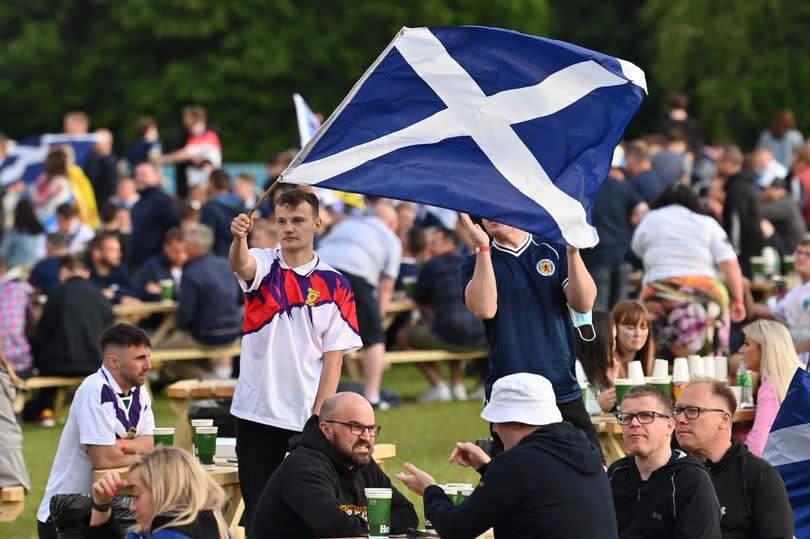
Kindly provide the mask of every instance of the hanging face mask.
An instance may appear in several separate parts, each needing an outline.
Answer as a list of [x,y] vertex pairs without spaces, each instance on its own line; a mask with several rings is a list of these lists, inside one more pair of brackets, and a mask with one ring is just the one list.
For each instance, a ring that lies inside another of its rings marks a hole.
[[573,309],[569,306],[568,308],[574,327],[583,341],[589,342],[594,340],[596,336],[594,327],[592,323],[592,311],[590,310],[585,313],[581,313]]

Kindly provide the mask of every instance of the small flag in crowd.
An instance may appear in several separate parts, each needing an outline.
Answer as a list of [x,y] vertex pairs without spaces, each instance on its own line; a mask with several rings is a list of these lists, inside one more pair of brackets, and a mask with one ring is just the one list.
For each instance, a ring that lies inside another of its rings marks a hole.
[[475,214],[542,235],[549,240],[588,248],[599,241],[588,215],[593,201],[609,171],[613,152],[646,93],[645,73],[634,64],[563,42],[500,29],[480,27],[403,28],[282,175],[282,181],[413,201]]
[[[293,96],[295,106],[301,146],[302,148],[314,137],[321,125],[321,123],[301,95],[296,92]],[[319,189],[318,196],[321,202],[327,206],[335,206],[339,200],[345,203],[358,208],[365,208],[366,204],[363,196],[355,193],[349,193],[326,189]]]
[[793,378],[771,429],[764,451],[764,458],[774,466],[783,479],[795,517],[795,537],[810,537],[810,373],[804,370],[798,369]]
[[0,185],[7,185],[22,180],[28,183],[33,182],[43,171],[45,159],[49,151],[53,146],[62,145],[71,145],[75,155],[75,165],[83,166],[99,136],[93,134],[82,135],[60,134],[42,134],[44,135],[30,137],[18,142],[9,148],[8,154],[0,166]]

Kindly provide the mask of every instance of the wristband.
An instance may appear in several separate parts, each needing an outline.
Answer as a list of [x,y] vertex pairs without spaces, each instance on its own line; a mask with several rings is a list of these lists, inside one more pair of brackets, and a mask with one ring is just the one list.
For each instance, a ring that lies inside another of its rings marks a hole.
[[93,500],[92,504],[92,508],[97,511],[101,512],[105,512],[111,509],[112,505],[112,501],[108,502],[104,504],[99,504],[94,501],[96,500]]
[[476,254],[482,252],[489,252],[490,250],[490,246],[488,245],[484,245],[482,246],[477,246],[474,251]]
[[743,299],[739,298],[733,298],[731,301],[732,304],[738,304],[743,305],[744,303]]
[[125,443],[123,439],[119,439],[120,444],[122,452],[126,452],[126,447]]

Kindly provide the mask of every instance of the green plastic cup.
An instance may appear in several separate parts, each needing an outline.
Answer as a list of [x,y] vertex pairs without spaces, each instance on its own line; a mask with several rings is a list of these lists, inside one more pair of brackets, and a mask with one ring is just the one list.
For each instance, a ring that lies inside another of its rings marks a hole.
[[197,427],[209,427],[213,426],[214,420],[212,419],[191,419],[192,431],[192,453],[195,457],[198,456],[196,445],[196,431]]
[[387,539],[390,534],[391,506],[392,488],[366,488],[365,491],[367,502],[367,515],[369,531],[369,539]]
[[647,378],[647,384],[659,389],[671,398],[672,398],[672,386],[671,377],[667,376],[668,377],[654,378]]
[[201,464],[207,467],[214,467],[214,459],[216,452],[216,443],[218,427],[196,427],[195,443],[199,459]]
[[164,279],[159,281],[159,285],[161,290],[161,300],[165,301],[169,301],[173,299],[173,293],[174,281],[171,279]]
[[620,406],[623,399],[626,394],[629,390],[634,385],[631,379],[627,378],[617,378],[614,383],[616,391],[616,400],[617,406]]
[[471,487],[469,488],[465,488],[461,489],[460,493],[461,501],[459,505],[467,500],[471,495],[474,489]]
[[[466,483],[450,483],[445,486],[449,488],[447,489],[455,490],[455,494],[448,494],[448,495],[455,505],[461,505],[464,500],[463,492],[468,489],[472,490],[472,484]],[[447,490],[444,491],[447,493]]]
[[407,276],[402,278],[402,282],[405,293],[407,297],[412,298],[414,294],[417,278],[414,276]]
[[154,428],[153,433],[154,445],[156,446],[160,445],[172,447],[173,443],[175,430],[174,428]]

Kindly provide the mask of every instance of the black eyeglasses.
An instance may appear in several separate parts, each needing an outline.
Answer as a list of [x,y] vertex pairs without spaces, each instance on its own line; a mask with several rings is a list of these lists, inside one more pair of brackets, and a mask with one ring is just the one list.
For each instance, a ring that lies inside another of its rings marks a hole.
[[618,423],[623,426],[627,426],[631,424],[633,419],[637,418],[640,424],[650,424],[658,417],[669,419],[672,417],[655,411],[642,411],[635,413],[617,413],[616,418]]
[[677,406],[673,408],[673,417],[677,417],[679,414],[683,413],[687,419],[693,420],[698,418],[702,412],[718,412],[725,413],[727,410],[712,408],[706,408],[690,406],[688,407],[683,407]]
[[380,432],[382,428],[380,425],[366,425],[356,422],[345,422],[334,420],[327,420],[324,422],[340,424],[349,427],[352,434],[358,436],[362,435],[364,431],[368,431],[370,437],[376,437]]

